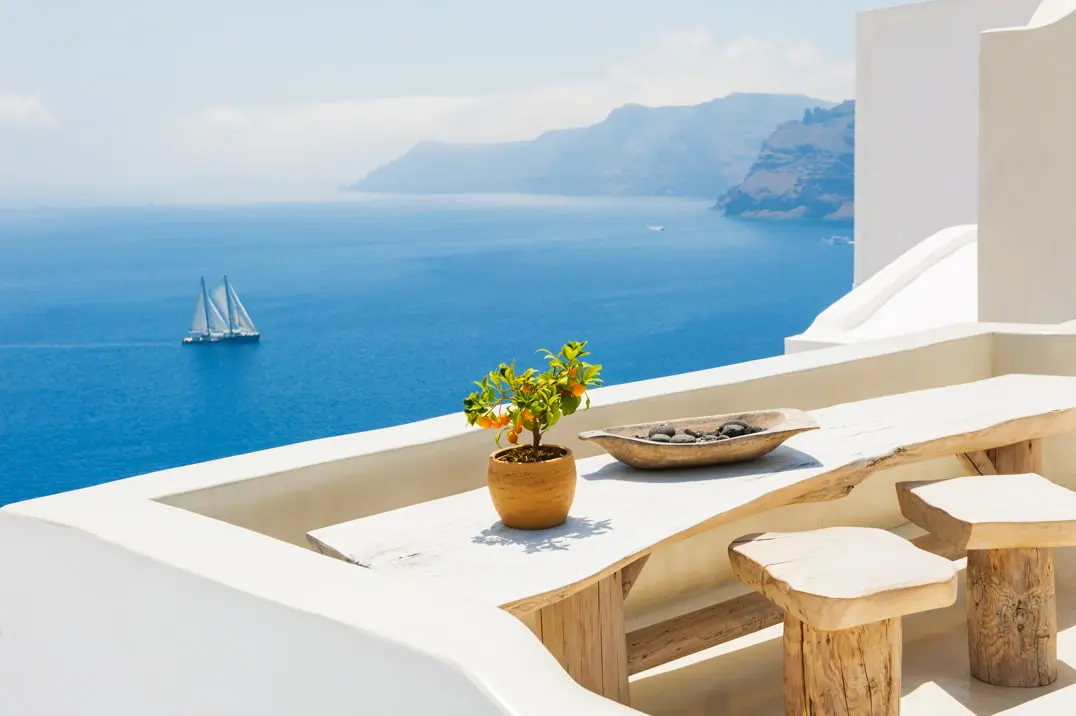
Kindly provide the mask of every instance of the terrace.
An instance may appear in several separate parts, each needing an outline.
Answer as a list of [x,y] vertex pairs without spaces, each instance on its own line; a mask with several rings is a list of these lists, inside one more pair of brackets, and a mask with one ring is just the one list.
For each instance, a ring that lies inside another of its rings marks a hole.
[[[727,548],[741,535],[847,526],[888,530],[949,559],[963,573],[963,552],[945,549],[902,514],[895,485],[905,481],[933,481],[971,474],[980,450],[1041,439],[1031,469],[1063,487],[1076,489],[1076,423],[1062,377],[1013,395],[1012,405],[995,393],[988,412],[962,402],[966,385],[1008,375],[1076,377],[1076,327],[1063,323],[1076,315],[1068,269],[1069,228],[1064,201],[1044,201],[1025,211],[1025,195],[1004,196],[1017,179],[1056,198],[1073,185],[1064,173],[1076,171],[1076,134],[1059,125],[1026,176],[983,172],[981,195],[997,199],[979,218],[979,321],[1005,309],[1008,322],[959,323],[593,391],[594,408],[558,423],[550,435],[585,461],[602,453],[574,436],[584,431],[663,418],[786,407],[813,411],[917,391],[945,389],[942,409],[917,416],[894,411],[868,417],[911,432],[879,445],[851,444],[856,436],[788,446],[841,452],[841,480],[772,501],[707,505],[712,514],[625,549],[619,558],[582,564],[589,536],[555,556],[585,582],[623,571],[645,551],[645,566],[634,572],[623,605],[628,688],[618,699],[600,697],[543,644],[530,609],[508,610],[482,579],[445,582],[414,571],[363,568],[313,549],[307,533],[483,488],[490,435],[467,427],[461,414],[186,466],[0,508],[0,710],[1,714],[178,714],[291,713],[601,714],[641,712],[659,716],[778,714],[784,711],[782,627],[765,601],[737,578]],[[954,605],[904,616],[902,706],[904,714],[1056,714],[1076,707],[1076,550],[1056,549],[1058,679],[1047,687],[1015,688],[988,685],[970,676],[964,576]],[[1048,1],[1037,25],[983,35],[984,166],[1003,169],[1034,145],[1036,120],[1076,100],[1076,81],[1061,86],[1058,75],[1075,65],[1055,62],[1076,46],[1076,19]],[[639,646],[684,623],[672,647],[656,657]],[[975,14],[967,2],[920,3],[908,12],[936,10]],[[997,92],[1004,86],[1042,101],[999,103]],[[717,608],[731,603],[749,606],[754,622]],[[920,438],[917,420],[938,429],[929,442]],[[598,513],[601,501],[579,504]]]

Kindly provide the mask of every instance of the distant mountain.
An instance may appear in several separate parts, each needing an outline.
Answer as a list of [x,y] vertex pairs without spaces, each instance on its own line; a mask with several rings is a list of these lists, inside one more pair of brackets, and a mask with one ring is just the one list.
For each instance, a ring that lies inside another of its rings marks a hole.
[[613,110],[604,121],[588,127],[549,131],[530,141],[484,144],[421,142],[404,155],[375,170],[345,190],[394,193],[532,193],[584,196],[588,195],[713,197],[744,177],[763,142],[779,124],[811,108],[832,106],[823,101],[800,95],[756,94],[734,94],[698,105],[649,108],[632,103]]
[[765,219],[852,220],[854,212],[854,101],[848,100],[838,105],[807,110],[801,120],[784,123],[766,140],[758,157],[744,180],[721,196],[715,208],[723,209],[726,216]]

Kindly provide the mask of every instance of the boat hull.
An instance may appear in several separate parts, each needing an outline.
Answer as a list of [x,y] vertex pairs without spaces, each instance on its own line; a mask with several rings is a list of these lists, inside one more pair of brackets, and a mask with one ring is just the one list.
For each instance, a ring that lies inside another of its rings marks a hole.
[[227,343],[254,343],[260,341],[260,334],[254,333],[252,334],[214,335],[203,335],[187,336],[183,338],[183,344],[196,345]]

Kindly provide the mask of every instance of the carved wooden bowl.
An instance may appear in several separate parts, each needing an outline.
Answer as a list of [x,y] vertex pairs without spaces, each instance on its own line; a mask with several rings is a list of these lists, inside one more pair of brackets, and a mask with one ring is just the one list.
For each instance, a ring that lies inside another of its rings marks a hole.
[[[770,452],[794,435],[820,427],[805,411],[794,409],[777,409],[764,411],[725,414],[613,427],[580,433],[579,439],[596,443],[618,460],[634,467],[644,469],[660,469],[744,462],[756,459]],[[638,437],[647,435],[651,427],[662,424],[671,424],[679,432],[686,429],[709,431],[732,420],[738,420],[764,429],[758,432],[713,442],[680,444],[654,442]]]

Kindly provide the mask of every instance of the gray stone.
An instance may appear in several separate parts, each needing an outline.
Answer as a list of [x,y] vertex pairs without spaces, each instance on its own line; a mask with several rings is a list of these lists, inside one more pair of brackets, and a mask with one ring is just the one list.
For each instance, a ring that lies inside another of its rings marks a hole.
[[663,435],[671,437],[676,434],[676,429],[671,423],[661,423],[651,427],[648,434],[650,438],[652,438],[657,435]]

